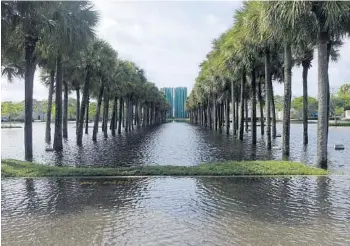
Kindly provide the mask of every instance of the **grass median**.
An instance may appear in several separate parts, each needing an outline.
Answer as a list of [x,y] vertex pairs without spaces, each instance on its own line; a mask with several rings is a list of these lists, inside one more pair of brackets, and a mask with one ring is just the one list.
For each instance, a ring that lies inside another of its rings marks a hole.
[[332,122],[334,123],[329,123],[329,126],[337,126],[346,127],[350,127],[350,122],[338,122],[336,123]]
[[273,175],[327,175],[328,171],[318,168],[311,167],[297,162],[277,161],[242,161],[238,162],[232,161],[216,163],[208,163],[195,166],[148,166],[126,167],[106,168],[102,167],[98,168],[81,168],[52,166],[28,162],[9,159],[3,159],[1,165],[2,177],[61,177],[84,176],[216,176]]

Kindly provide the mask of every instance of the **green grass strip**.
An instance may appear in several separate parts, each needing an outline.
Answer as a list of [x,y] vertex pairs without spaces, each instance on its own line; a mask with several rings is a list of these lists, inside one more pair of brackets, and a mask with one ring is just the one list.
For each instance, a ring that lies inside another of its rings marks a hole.
[[336,124],[334,123],[329,123],[329,126],[337,126],[350,127],[350,122],[341,122],[337,123]]
[[325,175],[330,173],[328,171],[318,168],[307,166],[301,163],[282,161],[231,161],[216,163],[209,163],[196,166],[148,166],[126,167],[107,168],[103,167],[95,168],[79,168],[60,166],[52,166],[39,164],[28,162],[9,159],[3,159],[1,165],[2,177],[59,177],[82,176],[224,176],[276,175]]

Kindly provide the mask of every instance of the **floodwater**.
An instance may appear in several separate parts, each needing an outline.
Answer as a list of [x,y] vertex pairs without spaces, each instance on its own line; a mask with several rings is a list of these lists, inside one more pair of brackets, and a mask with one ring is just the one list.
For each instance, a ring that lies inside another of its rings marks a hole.
[[[110,167],[119,166],[144,165],[197,165],[204,162],[209,162],[229,160],[281,159],[281,150],[274,149],[270,151],[266,151],[264,140],[260,134],[260,128],[258,127],[258,139],[257,146],[253,148],[250,139],[250,131],[246,134],[243,143],[231,135],[227,136],[223,133],[215,132],[206,128],[181,122],[174,122],[157,126],[140,129],[113,137],[109,134],[108,138],[104,139],[100,130],[97,143],[92,142],[92,127],[88,135],[84,135],[82,147],[76,146],[75,135],[76,128],[74,123],[69,124],[68,131],[69,136],[68,140],[64,140],[64,149],[62,153],[50,152],[45,152],[45,123],[33,123],[34,161],[51,165],[90,166],[106,166]],[[329,142],[328,146],[329,169],[344,172],[350,173],[350,127],[329,127]],[[302,124],[291,124],[291,151],[290,160],[299,161],[313,166],[316,161],[316,128],[316,124],[309,124],[309,145],[305,148],[302,143]],[[24,139],[23,128],[15,129],[2,129],[1,150],[3,158],[24,159]],[[282,138],[278,138],[273,141],[273,147],[281,147]],[[344,144],[345,150],[334,150],[333,144]],[[282,133],[282,124],[277,124],[277,132]],[[55,129],[52,124],[52,135]]]
[[3,179],[1,188],[2,245],[219,245],[350,245],[350,176],[334,176],[327,177],[225,178],[194,177],[196,178],[164,177],[104,179],[79,178]]
[[[329,132],[329,168],[335,173],[329,176],[263,177],[177,177],[89,178],[39,178],[35,179],[13,178],[3,178],[1,185],[2,245],[190,245],[350,245],[350,128],[342,127],[330,127]],[[173,122],[158,126],[141,129],[104,139],[100,132],[97,143],[92,143],[91,134],[84,136],[82,148],[75,146],[75,131],[74,124],[69,124],[69,139],[64,141],[64,149],[63,153],[45,152],[46,145],[44,141],[45,123],[33,123],[34,149],[34,161],[54,165],[87,166],[172,165],[197,165],[203,162],[230,160],[271,159],[281,159],[281,150],[266,151],[263,138],[259,137],[256,148],[251,147],[249,133],[245,135],[245,140],[241,142],[230,136],[186,123]],[[313,166],[316,159],[316,125],[309,125],[310,142],[307,147],[302,147],[302,125],[293,124],[291,128],[291,160],[301,161]],[[23,129],[2,129],[2,158],[23,159],[24,153],[23,142]],[[332,146],[339,143],[345,144],[345,150],[335,151]],[[280,146],[282,139],[278,138],[273,142],[273,146]],[[280,133],[282,126],[278,124],[277,129]]]

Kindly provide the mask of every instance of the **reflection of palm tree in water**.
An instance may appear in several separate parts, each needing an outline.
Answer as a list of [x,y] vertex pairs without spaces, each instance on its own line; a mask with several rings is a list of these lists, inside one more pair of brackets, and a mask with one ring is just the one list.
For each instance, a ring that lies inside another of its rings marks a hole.
[[[247,216],[254,220],[276,224],[292,224],[290,225],[310,223],[314,215],[311,214],[315,209],[313,202],[306,198],[313,192],[309,189],[304,189],[306,184],[311,187],[315,183],[313,179],[308,178],[296,180],[292,178],[272,178],[256,177],[254,178],[198,178],[198,184],[205,193],[200,197],[204,197],[204,200],[208,199],[214,204],[213,208],[218,210],[219,214],[221,209],[225,214],[229,213],[232,217],[239,216]],[[322,208],[315,208],[318,210]]]
[[35,188],[34,180],[32,179],[25,179],[26,196],[27,202],[27,210],[31,212],[34,210],[38,209],[40,206],[40,200],[36,193]]
[[320,208],[319,212],[321,217],[325,219],[332,219],[330,215],[331,215],[330,211],[332,206],[332,202],[330,200],[330,192],[329,190],[330,186],[330,182],[331,182],[329,177],[321,176],[317,177],[316,181],[317,185],[316,192],[316,199],[317,203]]

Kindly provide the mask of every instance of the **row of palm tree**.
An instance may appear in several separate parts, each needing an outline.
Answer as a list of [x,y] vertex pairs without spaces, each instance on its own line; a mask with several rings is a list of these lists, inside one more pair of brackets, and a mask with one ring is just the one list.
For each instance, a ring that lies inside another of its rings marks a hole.
[[334,61],[339,56],[337,48],[342,44],[341,39],[350,33],[350,3],[337,1],[275,1],[271,2],[255,1],[243,2],[243,7],[235,12],[233,26],[213,42],[213,48],[201,65],[201,69],[195,83],[194,89],[188,99],[187,104],[191,122],[221,130],[225,121],[226,131],[228,135],[230,125],[229,112],[230,102],[232,107],[233,134],[242,140],[244,130],[248,131],[248,103],[251,103],[251,136],[252,144],[256,144],[257,102],[260,106],[260,114],[261,134],[266,135],[266,143],[267,149],[271,149],[271,139],[276,136],[274,99],[272,80],[284,84],[283,131],[282,135],[283,141],[282,151],[284,157],[288,157],[290,150],[290,118],[292,77],[291,70],[295,64],[303,67],[303,104],[304,110],[303,123],[304,127],[303,140],[304,144],[308,144],[307,117],[308,104],[307,81],[308,71],[312,63],[314,51],[317,50],[318,58],[318,94],[317,165],[323,168],[327,168],[327,155],[329,104],[329,89],[328,66],[330,58]]
[[[169,106],[164,97],[154,84],[147,81],[143,70],[130,61],[125,61],[119,58],[117,52],[106,42],[97,38],[94,31],[100,16],[89,1],[36,2],[32,1],[2,1],[1,6],[1,19],[2,33],[1,37],[2,75],[6,74],[10,80],[15,76],[24,77],[25,83],[25,158],[30,161],[33,156],[32,123],[33,101],[33,87],[34,73],[39,66],[42,70],[42,79],[49,87],[48,101],[47,120],[45,139],[48,144],[51,140],[51,111],[54,100],[55,106],[55,127],[53,143],[54,150],[59,151],[63,149],[63,138],[68,138],[68,96],[71,91],[75,91],[77,96],[76,123],[76,140],[78,145],[82,144],[84,122],[88,133],[88,121],[89,103],[93,98],[97,98],[97,106],[94,129],[92,138],[96,142],[101,107],[103,98],[103,122],[102,127],[105,137],[107,137],[107,124],[111,118],[110,127],[113,136],[118,125],[118,132],[121,133],[121,121],[125,118],[125,131],[132,131],[134,124],[139,127],[164,122],[165,118],[165,113]],[[112,111],[112,116],[109,115],[110,102],[113,102]],[[65,96],[62,101],[62,91]],[[80,95],[82,91],[82,99]]]

